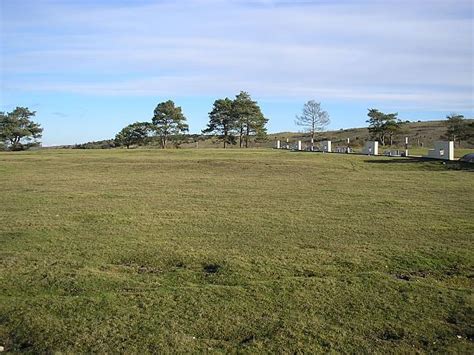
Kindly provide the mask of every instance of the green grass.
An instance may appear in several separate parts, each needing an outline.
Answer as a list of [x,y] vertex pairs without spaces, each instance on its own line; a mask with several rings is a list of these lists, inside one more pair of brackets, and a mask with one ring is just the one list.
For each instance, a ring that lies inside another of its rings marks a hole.
[[84,151],[56,150],[0,154],[0,345],[13,352],[235,352],[473,352],[474,202],[473,171],[453,169],[438,161],[422,162],[392,158],[261,150],[193,150],[120,150]]

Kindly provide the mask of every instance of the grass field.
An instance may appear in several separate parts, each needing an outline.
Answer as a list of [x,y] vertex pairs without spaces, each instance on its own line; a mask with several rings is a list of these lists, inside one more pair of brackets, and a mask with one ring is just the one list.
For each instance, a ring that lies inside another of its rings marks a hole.
[[0,153],[0,343],[7,351],[46,352],[230,352],[447,352],[473,353],[474,219],[474,171],[452,169],[438,161],[420,162],[405,159],[264,150],[50,150],[16,153]]

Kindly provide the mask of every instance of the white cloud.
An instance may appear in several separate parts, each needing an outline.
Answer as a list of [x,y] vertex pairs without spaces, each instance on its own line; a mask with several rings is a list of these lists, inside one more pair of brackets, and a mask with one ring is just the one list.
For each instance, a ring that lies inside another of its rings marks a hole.
[[219,96],[245,89],[260,97],[313,97],[317,95],[332,99],[392,101],[407,105],[473,109],[473,59],[472,6],[469,1],[360,1],[356,2],[298,1],[294,2],[270,1],[200,1],[179,2],[165,1],[143,3],[133,6],[117,6],[58,2],[39,2],[28,18],[6,11],[2,33],[7,55],[2,55],[6,90],[46,90],[108,95],[170,95],[192,96],[206,94]]

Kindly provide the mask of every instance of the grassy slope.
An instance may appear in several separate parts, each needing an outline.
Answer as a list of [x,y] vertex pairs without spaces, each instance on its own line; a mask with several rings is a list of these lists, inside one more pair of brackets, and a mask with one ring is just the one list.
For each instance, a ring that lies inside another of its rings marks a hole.
[[[414,148],[422,144],[427,149],[433,147],[435,141],[441,140],[445,140],[445,138],[441,138],[446,134],[446,121],[435,121],[413,122],[406,124],[404,127],[405,132],[394,138],[395,143],[404,148],[404,137],[408,135],[410,147]],[[320,138],[328,139],[332,140],[334,144],[345,144],[347,137],[354,144],[363,146],[364,142],[371,139],[367,128],[352,128],[342,130],[325,132],[320,134]],[[286,138],[308,140],[308,138],[301,134],[284,132],[270,135],[271,140],[276,139],[286,140]],[[462,148],[474,148],[474,147],[466,142],[462,142]]]
[[0,154],[0,243],[0,344],[10,350],[83,352],[165,350],[186,351],[207,350],[328,351],[474,351],[473,342],[474,197],[473,172],[446,169],[440,162],[415,163],[404,159],[266,151],[181,150],[169,151],[140,150],[74,151],[47,151]]
[[[433,148],[435,141],[446,139],[441,137],[446,134],[446,121],[434,121],[414,122],[406,124],[405,128],[406,132],[401,134],[394,139],[394,146],[404,147],[404,137],[408,135],[409,141],[410,149],[417,153],[426,154],[429,148]],[[356,148],[363,146],[366,141],[370,140],[369,132],[367,128],[352,128],[341,130],[324,132],[319,134],[318,140],[328,139],[332,141],[334,146],[345,146],[347,138],[350,138],[351,145]],[[285,142],[287,138],[293,143],[298,140],[302,140],[303,144],[309,144],[310,139],[308,134],[289,132],[281,132],[279,133],[269,134],[267,142],[257,143],[256,146],[261,147],[273,147],[277,139]],[[204,141],[199,141],[199,147],[221,147],[222,143],[209,139]],[[456,155],[460,157],[465,150],[474,151],[474,146],[466,142],[462,142],[462,149],[455,148]],[[184,148],[195,148],[195,143],[183,144]],[[420,147],[423,143],[423,148]]]

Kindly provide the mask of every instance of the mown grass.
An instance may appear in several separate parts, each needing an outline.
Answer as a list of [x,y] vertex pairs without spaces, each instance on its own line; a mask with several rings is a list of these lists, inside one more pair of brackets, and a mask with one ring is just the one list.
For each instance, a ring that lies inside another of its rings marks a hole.
[[416,161],[405,159],[264,150],[193,150],[140,150],[73,151],[59,150],[0,154],[0,250],[0,344],[9,351],[46,352],[194,352],[198,351],[253,352],[394,352],[473,352],[474,202],[474,172],[454,169],[437,161]]

